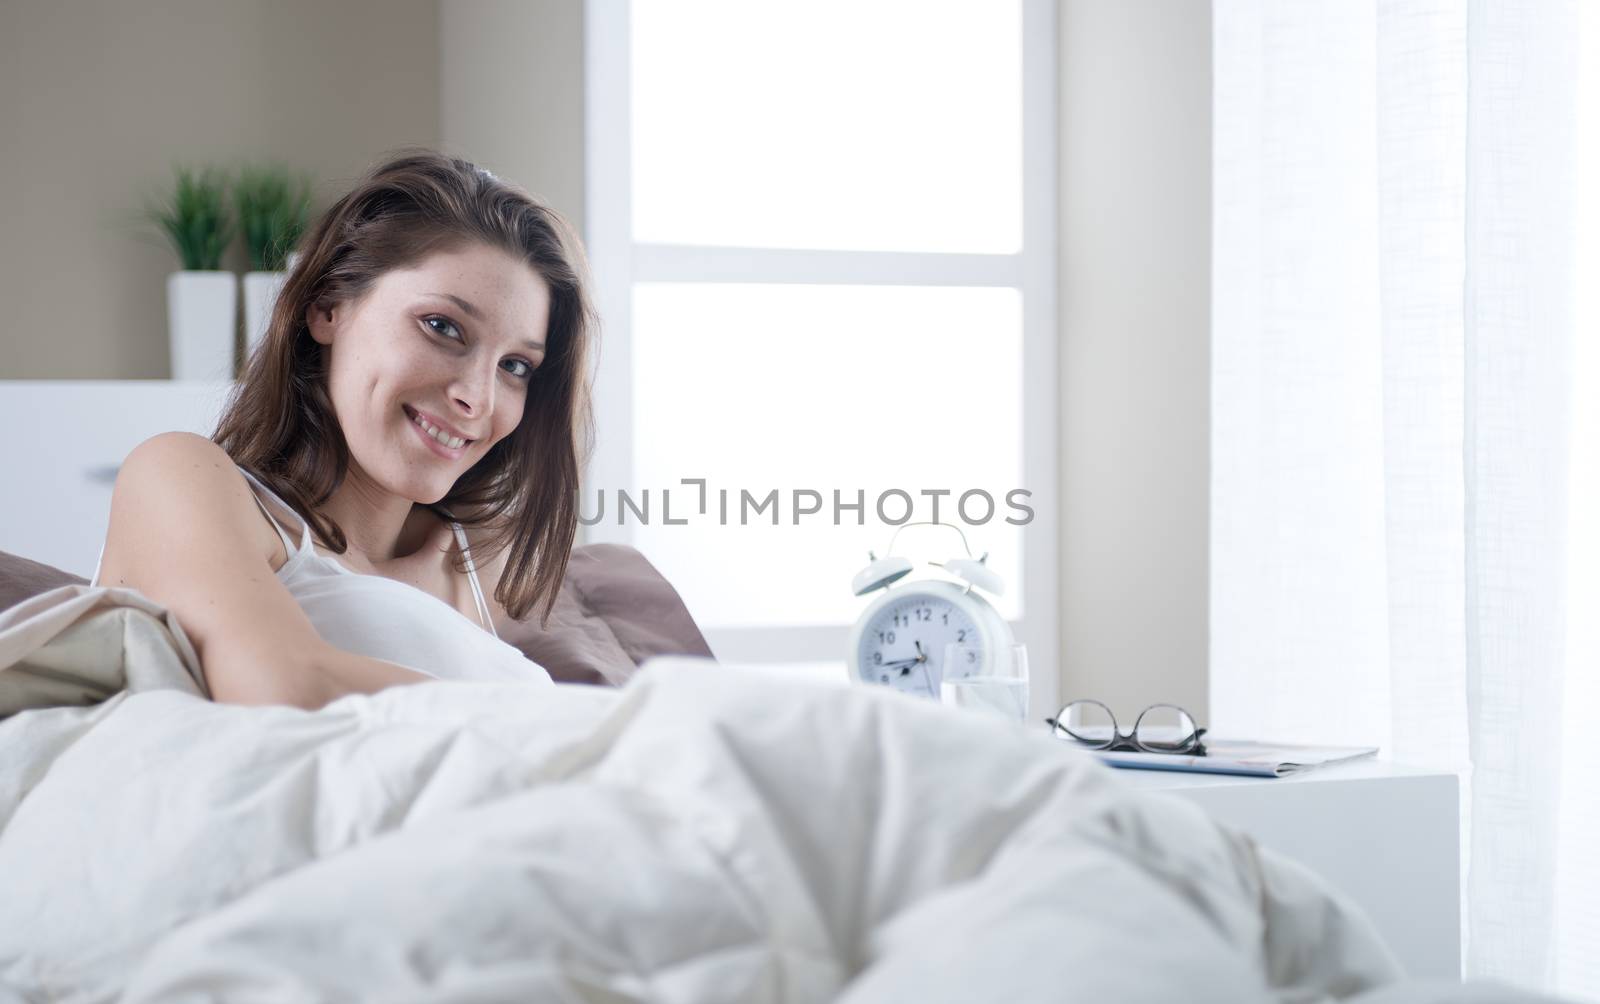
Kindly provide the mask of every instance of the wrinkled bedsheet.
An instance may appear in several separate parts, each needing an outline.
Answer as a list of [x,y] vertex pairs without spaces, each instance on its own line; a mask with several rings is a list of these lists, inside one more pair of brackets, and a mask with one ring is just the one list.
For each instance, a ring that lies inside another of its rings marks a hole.
[[436,682],[344,698],[317,712],[218,705],[176,689],[122,694],[99,706],[29,711],[0,722],[0,981],[25,998],[56,1001],[259,1000],[756,1002],[761,1001],[1315,1001],[1349,996],[1399,975],[1367,923],[1305,871],[1212,824],[1187,802],[1125,789],[1106,768],[1005,723],[900,697],[673,660],[654,662],[624,689]]

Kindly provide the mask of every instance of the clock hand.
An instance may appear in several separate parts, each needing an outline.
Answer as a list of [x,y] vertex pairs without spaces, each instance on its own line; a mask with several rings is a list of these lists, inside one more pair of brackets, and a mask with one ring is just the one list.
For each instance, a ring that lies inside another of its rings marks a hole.
[[928,665],[928,654],[923,649],[920,639],[915,639],[914,644],[918,654],[917,663],[921,665],[930,696],[936,699],[940,696],[931,676],[931,671]]
[[909,666],[926,663],[928,659],[927,653],[923,651],[920,641],[916,641],[915,646],[918,651],[918,656],[887,662],[880,665],[884,667],[897,667],[902,668],[902,676],[906,673]]
[[920,657],[915,657],[891,661],[879,664],[880,668],[899,668],[908,667],[924,660]]

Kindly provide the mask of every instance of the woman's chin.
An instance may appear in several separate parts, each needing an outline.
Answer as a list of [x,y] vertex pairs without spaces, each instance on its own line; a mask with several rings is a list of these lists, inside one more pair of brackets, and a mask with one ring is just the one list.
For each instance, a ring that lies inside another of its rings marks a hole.
[[436,504],[446,497],[453,486],[454,481],[446,481],[442,482],[431,479],[425,483],[413,486],[414,490],[405,494],[415,502],[425,505],[432,505]]
[[389,477],[381,480],[379,484],[391,494],[405,498],[416,504],[427,505],[436,504],[446,496],[454,485],[454,477],[441,477],[438,473],[418,471],[415,467],[402,467]]

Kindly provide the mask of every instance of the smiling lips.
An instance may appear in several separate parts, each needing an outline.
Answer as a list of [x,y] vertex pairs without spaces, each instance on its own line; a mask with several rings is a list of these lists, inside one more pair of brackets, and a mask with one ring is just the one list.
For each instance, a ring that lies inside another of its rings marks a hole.
[[475,441],[458,435],[436,424],[420,413],[406,405],[405,410],[412,424],[438,453],[451,459],[458,458],[466,445]]

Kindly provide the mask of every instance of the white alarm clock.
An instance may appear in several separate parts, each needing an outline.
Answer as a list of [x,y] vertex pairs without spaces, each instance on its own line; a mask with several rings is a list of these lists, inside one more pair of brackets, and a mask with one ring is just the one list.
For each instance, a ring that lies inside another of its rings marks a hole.
[[954,643],[972,647],[973,662],[949,669],[950,675],[977,676],[994,672],[1001,660],[1008,658],[1014,639],[1008,623],[976,589],[998,596],[1004,592],[1003,579],[985,565],[987,554],[974,560],[959,527],[943,523],[909,523],[904,525],[946,525],[960,534],[967,555],[932,564],[959,581],[932,578],[911,580],[898,585],[915,568],[910,558],[893,556],[894,538],[884,559],[869,553],[870,564],[854,577],[851,590],[858,596],[882,589],[851,628],[847,662],[852,680],[937,699],[947,669],[942,665],[947,645]]

